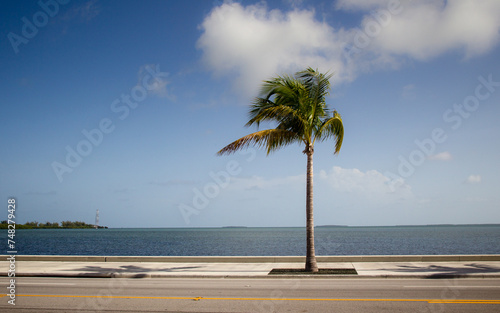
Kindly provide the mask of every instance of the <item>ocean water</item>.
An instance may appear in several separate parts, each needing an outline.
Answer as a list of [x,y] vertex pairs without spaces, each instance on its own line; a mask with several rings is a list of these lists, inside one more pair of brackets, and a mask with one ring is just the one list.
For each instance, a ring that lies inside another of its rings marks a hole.
[[[305,255],[305,228],[180,228],[150,229],[125,228],[121,229],[55,229],[17,230],[15,239],[18,255],[109,255],[160,256],[270,256]],[[315,231],[316,255],[399,255],[474,254],[500,254],[500,224],[490,226],[413,226],[391,227],[318,227]],[[5,229],[0,236],[7,246],[7,233]]]

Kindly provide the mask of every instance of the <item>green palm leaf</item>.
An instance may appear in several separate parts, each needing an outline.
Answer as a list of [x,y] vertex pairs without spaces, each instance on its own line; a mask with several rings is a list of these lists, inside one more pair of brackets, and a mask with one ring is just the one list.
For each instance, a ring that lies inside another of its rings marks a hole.
[[324,120],[317,133],[316,138],[322,141],[334,137],[335,139],[335,150],[334,154],[338,154],[342,145],[344,133],[343,123],[340,114],[336,110],[331,118]]
[[216,154],[220,155],[224,155],[231,154],[237,151],[245,148],[251,145],[262,147],[266,148],[268,154],[276,150],[297,140],[296,134],[290,131],[281,129],[270,129],[256,132],[243,137],[233,142],[222,149]]

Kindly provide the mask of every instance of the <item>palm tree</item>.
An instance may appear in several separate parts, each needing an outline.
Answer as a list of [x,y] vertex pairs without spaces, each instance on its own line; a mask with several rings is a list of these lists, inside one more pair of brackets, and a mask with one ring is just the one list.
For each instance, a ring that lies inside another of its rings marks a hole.
[[279,76],[271,80],[265,81],[262,87],[261,96],[256,98],[249,112],[250,119],[245,126],[258,125],[265,121],[273,121],[278,124],[276,128],[258,131],[236,140],[219,151],[217,155],[231,154],[250,145],[267,148],[267,154],[293,143],[305,144],[303,153],[307,155],[306,215],[307,248],[305,270],[312,272],[317,272],[318,268],[315,255],[314,240],[313,199],[313,162],[314,144],[317,140],[322,141],[332,137],[335,141],[335,149],[334,154],[338,153],[342,144],[344,131],[341,116],[335,111],[331,112],[328,108],[325,99],[329,92],[331,74],[323,74],[311,68],[304,70],[292,76]]

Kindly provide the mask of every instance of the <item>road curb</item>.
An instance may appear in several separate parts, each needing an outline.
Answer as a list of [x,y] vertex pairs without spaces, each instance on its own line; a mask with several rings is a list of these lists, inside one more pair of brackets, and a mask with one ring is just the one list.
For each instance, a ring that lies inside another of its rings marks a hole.
[[[305,256],[91,256],[69,255],[16,255],[16,261],[50,261],[73,262],[149,262],[172,263],[305,263]],[[355,263],[370,262],[459,262],[482,261],[500,261],[500,255],[493,255],[394,255],[328,256],[317,256],[317,262],[326,263],[346,263],[351,262]],[[9,255],[0,255],[0,259],[6,259]]]
[[[174,279],[179,278],[222,279],[220,278],[235,279],[333,279],[331,278],[340,279],[465,279],[469,278],[482,279],[492,278],[496,279],[500,278],[500,274],[487,275],[481,274],[440,274],[418,275],[336,275],[332,274],[316,275],[235,275],[173,275],[142,273],[80,273],[76,274],[70,273],[17,273],[15,277],[53,277],[76,278],[152,278],[169,278]],[[0,273],[0,277],[5,277],[8,273]]]

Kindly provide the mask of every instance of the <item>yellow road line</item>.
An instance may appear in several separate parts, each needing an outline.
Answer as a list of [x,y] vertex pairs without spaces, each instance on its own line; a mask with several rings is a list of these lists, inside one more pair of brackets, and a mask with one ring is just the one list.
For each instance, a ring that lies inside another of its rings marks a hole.
[[471,304],[500,304],[500,300],[448,300],[445,299],[441,300],[436,300],[428,301],[429,303],[433,303],[452,304],[460,304],[464,303]]
[[17,295],[15,296],[28,297],[42,297],[65,298],[92,298],[115,299],[145,299],[168,300],[192,300],[196,301],[203,300],[223,300],[256,301],[340,301],[347,301],[382,302],[426,302],[432,304],[500,304],[500,300],[485,300],[463,299],[331,299],[295,298],[239,298],[217,297],[162,297],[140,296],[105,296],[83,295]]

